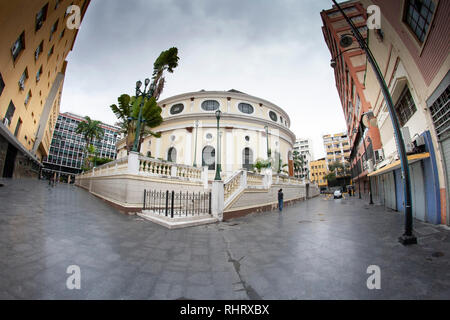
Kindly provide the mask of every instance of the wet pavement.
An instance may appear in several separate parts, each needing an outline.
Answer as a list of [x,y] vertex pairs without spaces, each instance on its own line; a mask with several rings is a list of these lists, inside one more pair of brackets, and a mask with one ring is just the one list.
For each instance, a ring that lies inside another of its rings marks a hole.
[[[402,214],[376,206],[368,206],[367,202],[354,197],[336,200],[321,197],[286,207],[281,214],[277,211],[255,214],[223,223],[176,230],[170,230],[137,217],[122,214],[87,192],[72,185],[58,185],[52,188],[45,181],[31,180],[0,180],[4,185],[0,190],[0,299],[448,299],[450,295],[450,230],[415,221],[415,229],[419,245],[404,247],[396,239],[402,234],[404,220]],[[72,265],[80,266],[81,273],[81,289],[69,290],[66,285],[67,268]],[[367,268],[372,265],[379,266],[381,273],[381,289],[369,290],[367,286]]]

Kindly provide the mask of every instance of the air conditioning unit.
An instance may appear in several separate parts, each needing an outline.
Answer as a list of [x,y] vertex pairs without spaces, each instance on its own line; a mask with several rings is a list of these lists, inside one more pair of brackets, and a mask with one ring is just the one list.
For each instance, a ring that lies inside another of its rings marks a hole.
[[372,158],[371,160],[370,158],[367,162],[367,167],[368,173],[370,173],[374,171],[374,166]]
[[380,162],[384,160],[384,154],[383,149],[378,149],[380,150],[376,150],[374,151],[375,155],[375,158],[376,162]]
[[9,119],[5,117],[3,120],[3,124],[6,126],[9,126]]
[[408,127],[402,127],[401,130],[402,135],[407,153],[412,153],[414,148],[414,144],[412,142],[410,132]]
[[424,146],[425,144],[425,140],[424,136],[418,136],[414,139],[413,144],[414,142],[415,146],[419,147],[420,146]]

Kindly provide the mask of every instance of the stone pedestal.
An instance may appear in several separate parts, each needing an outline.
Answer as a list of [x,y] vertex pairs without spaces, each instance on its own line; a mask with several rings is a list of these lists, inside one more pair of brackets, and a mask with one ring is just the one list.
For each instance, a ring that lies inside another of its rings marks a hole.
[[212,183],[211,204],[211,210],[212,216],[216,218],[220,221],[223,221],[224,201],[224,185],[223,181],[219,180],[220,181],[213,181]]
[[128,156],[128,174],[132,174],[135,175],[139,174],[139,153],[131,151]]

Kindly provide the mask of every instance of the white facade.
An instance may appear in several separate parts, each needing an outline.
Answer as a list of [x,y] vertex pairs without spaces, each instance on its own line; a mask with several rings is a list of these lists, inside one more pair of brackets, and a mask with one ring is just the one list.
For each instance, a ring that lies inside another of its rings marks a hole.
[[[222,179],[228,177],[241,168],[252,170],[252,165],[259,159],[263,160],[267,159],[267,144],[271,152],[272,157],[279,155],[283,164],[292,164],[292,154],[295,136],[290,129],[290,118],[286,112],[271,102],[233,90],[228,91],[204,91],[185,93],[162,100],[158,103],[162,109],[163,123],[152,131],[161,133],[161,138],[147,137],[142,144],[140,152],[145,156],[187,165],[209,166],[210,178],[214,176],[216,163],[220,162],[222,169]],[[222,111],[219,128],[220,155],[216,152],[218,141],[216,111]],[[264,126],[268,126],[268,139]],[[125,154],[123,149],[118,157]],[[118,143],[118,149],[122,148]]]
[[302,174],[301,172],[302,177],[305,177],[309,179],[310,167],[310,163],[314,158],[312,143],[312,140],[307,138],[297,138],[293,149],[298,152],[303,159],[304,161],[304,168]]

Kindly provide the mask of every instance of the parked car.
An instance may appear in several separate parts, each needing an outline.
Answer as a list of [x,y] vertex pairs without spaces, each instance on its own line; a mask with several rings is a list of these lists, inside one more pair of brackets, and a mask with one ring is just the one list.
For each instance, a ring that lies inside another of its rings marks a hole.
[[343,198],[343,196],[341,190],[337,190],[335,191],[334,192],[334,199],[338,199]]

